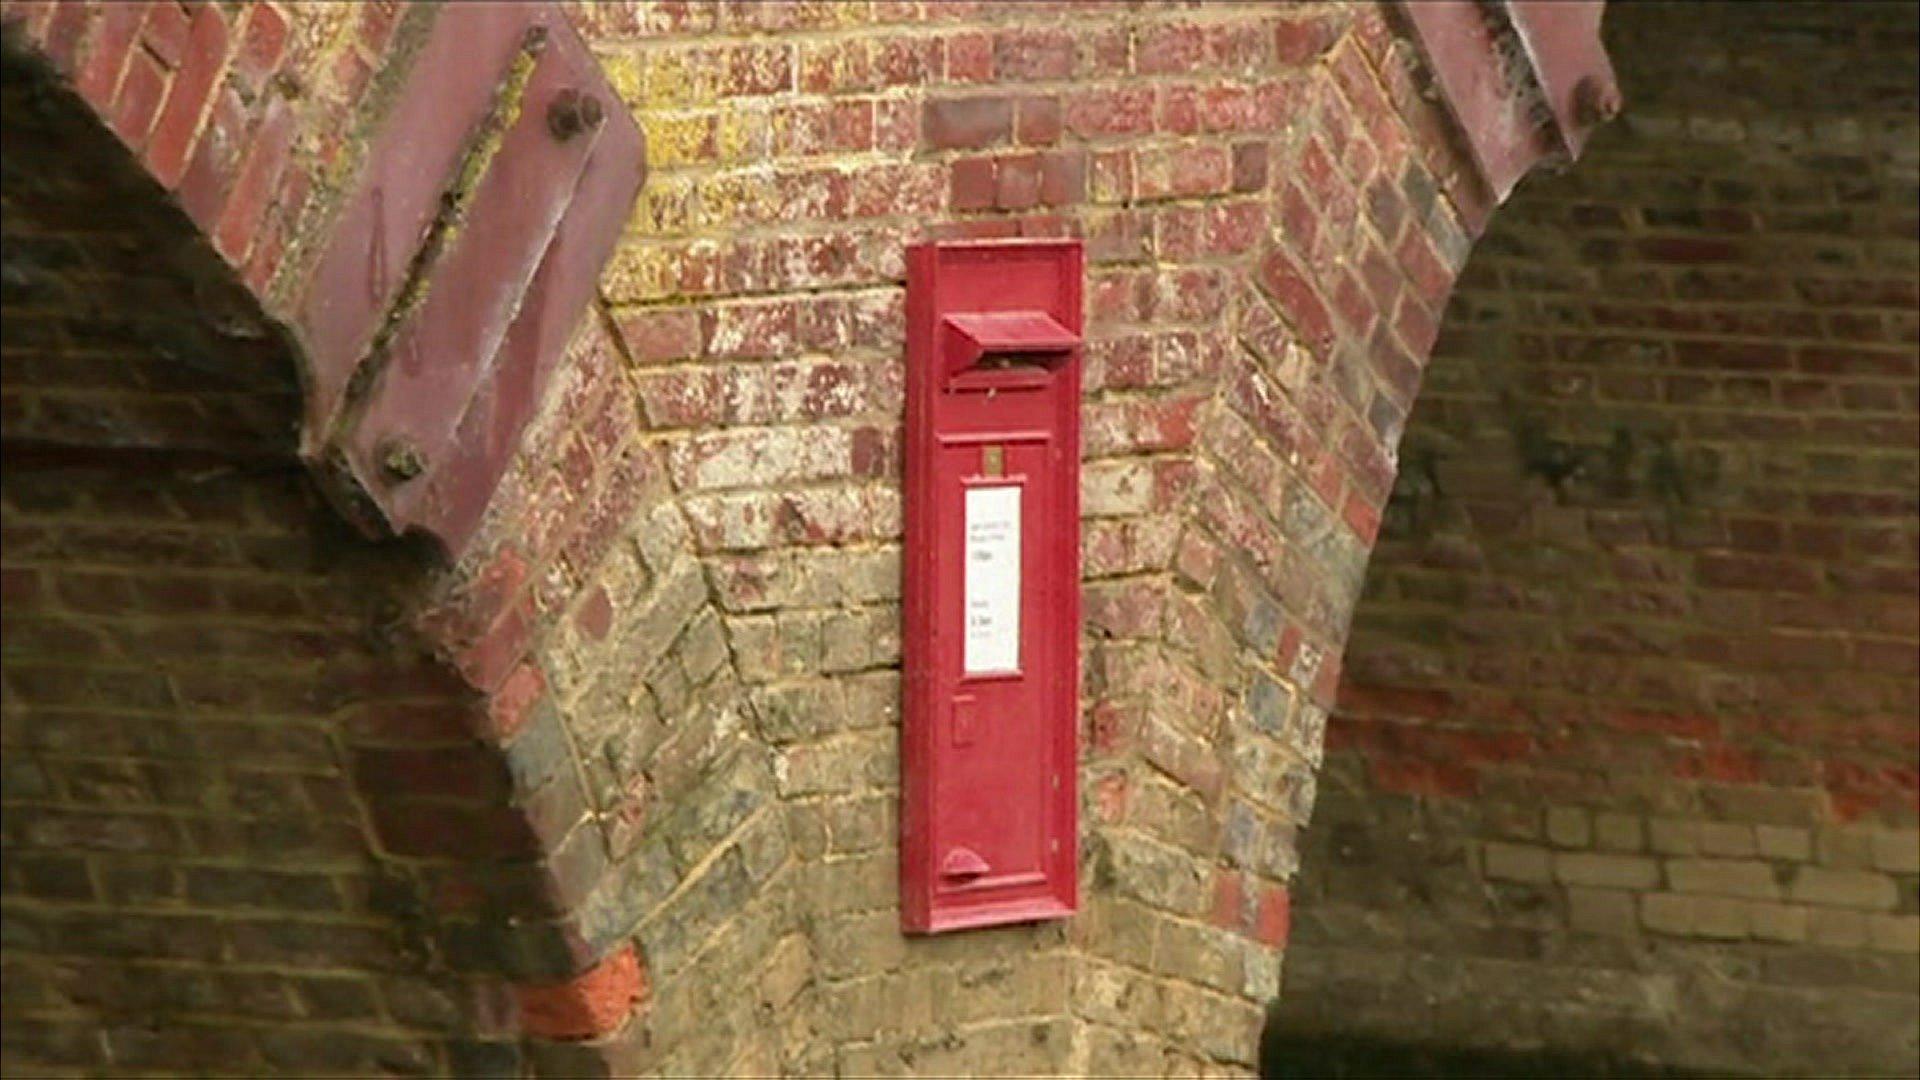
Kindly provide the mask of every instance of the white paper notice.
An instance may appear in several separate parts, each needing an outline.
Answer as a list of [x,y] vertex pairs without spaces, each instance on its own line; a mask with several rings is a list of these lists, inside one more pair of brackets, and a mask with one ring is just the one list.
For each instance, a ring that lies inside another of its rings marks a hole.
[[965,492],[965,538],[963,667],[966,675],[1016,671],[1019,666],[1021,565],[1021,486],[969,487]]

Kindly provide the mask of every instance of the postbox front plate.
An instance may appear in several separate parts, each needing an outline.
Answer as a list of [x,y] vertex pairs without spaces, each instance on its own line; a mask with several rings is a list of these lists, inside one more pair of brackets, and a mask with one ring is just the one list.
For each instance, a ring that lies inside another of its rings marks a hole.
[[1077,903],[1076,753],[1079,598],[1078,474],[1082,251],[1075,240],[920,245],[909,250],[904,622],[905,706],[901,871],[903,927],[912,932],[934,932],[1071,915]]

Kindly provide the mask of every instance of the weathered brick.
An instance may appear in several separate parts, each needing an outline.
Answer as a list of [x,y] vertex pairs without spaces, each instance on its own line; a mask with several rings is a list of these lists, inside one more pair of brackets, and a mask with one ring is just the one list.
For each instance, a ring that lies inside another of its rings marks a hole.
[[591,970],[563,983],[521,986],[516,989],[521,1017],[528,1031],[547,1038],[576,1039],[605,1035],[621,1027],[635,1001],[646,993],[645,976],[636,953],[630,947],[614,954]]
[[1592,820],[1585,809],[1566,807],[1551,807],[1547,809],[1546,822],[1548,839],[1556,846],[1566,848],[1583,848],[1591,846],[1593,837]]
[[1909,954],[1920,953],[1920,916],[1908,915],[1873,915],[1868,917],[1867,924],[1869,945],[1874,949],[1889,952]]
[[1568,889],[1569,922],[1573,930],[1619,936],[1633,935],[1638,927],[1635,894],[1625,891],[1574,887]]
[[1809,932],[1809,908],[1769,903],[1754,903],[1748,907],[1749,922],[1754,937],[1764,940],[1792,943],[1807,941]]
[[1760,855],[1765,858],[1798,862],[1805,862],[1811,858],[1812,848],[1811,836],[1808,830],[1788,827],[1762,825],[1755,828],[1757,848]]
[[924,103],[920,132],[926,145],[938,149],[978,149],[1009,141],[1013,132],[1014,101],[1004,97],[965,97],[961,98],[931,98]]
[[1770,864],[1761,861],[1714,859],[1673,859],[1666,862],[1666,875],[1672,888],[1683,893],[1705,893],[1726,896],[1739,896],[1760,899],[1775,899],[1781,894]]
[[[1563,180],[1521,189],[1498,214],[1470,261],[1466,251],[1492,211],[1421,149],[1394,145],[1423,127],[1411,49],[1374,12],[1354,10],[1350,49],[1339,32],[1279,34],[1276,47],[1322,63],[1302,91],[1330,122],[1299,134],[1273,209],[1286,235],[1306,238],[1258,282],[1293,337],[1325,310],[1336,338],[1377,316],[1379,344],[1324,348],[1327,387],[1382,440],[1400,442],[1394,500],[1353,503],[1366,448],[1313,477],[1332,507],[1377,507],[1385,516],[1347,654],[1349,677],[1328,736],[1328,769],[1306,859],[1323,859],[1325,891],[1301,906],[1312,935],[1289,951],[1286,995],[1314,999],[1316,1031],[1386,1030],[1415,1011],[1510,1046],[1606,1029],[1600,1008],[1478,1007],[1476,991],[1552,980],[1551,965],[1518,958],[1530,947],[1559,955],[1553,891],[1503,883],[1486,904],[1461,881],[1459,852],[1495,842],[1550,843],[1569,858],[1588,845],[1573,808],[1591,811],[1594,853],[1657,853],[1669,889],[1640,901],[1647,930],[1691,939],[1615,987],[1607,1009],[1696,963],[1767,966],[1785,1010],[1734,993],[1726,1009],[1770,1018],[1869,993],[1867,919],[1912,905],[1904,880],[1893,909],[1886,902],[1872,839],[1882,825],[1910,822],[1911,768],[1862,717],[1910,709],[1914,620],[1902,617],[1903,656],[1861,660],[1862,612],[1891,599],[1895,575],[1827,574],[1850,550],[1823,528],[1800,530],[1802,506],[1826,520],[1913,512],[1867,495],[1892,488],[1862,479],[1842,483],[1864,497],[1832,497],[1818,485],[1719,476],[1691,488],[1688,524],[1657,521],[1625,430],[1650,402],[1670,411],[1679,444],[1714,438],[1794,459],[1813,430],[1845,440],[1846,381],[1886,378],[1871,316],[1848,322],[1853,341],[1827,328],[1828,309],[1863,315],[1893,297],[1863,282],[1812,287],[1795,271],[1801,242],[1821,242],[1835,258],[1865,254],[1846,212],[1793,213],[1785,203],[1818,204],[1832,174],[1772,155],[1814,135],[1726,120],[1735,83],[1674,89],[1653,73],[1676,24],[1646,25],[1622,73],[1643,65],[1638,153],[1714,137],[1720,177],[1682,178],[1669,161],[1591,153]],[[1786,47],[1783,27],[1746,22],[1741,48],[1795,58],[1778,70],[1858,63],[1861,54]],[[1867,1022],[1816,1025],[1847,1053],[1891,1063],[1911,1058]],[[1387,695],[1445,695],[1446,706],[1380,723],[1371,704]],[[1432,963],[1433,985],[1407,973],[1426,941],[1486,935]],[[1732,1063],[1769,1054],[1703,1031],[1687,1047]],[[1516,730],[1555,733],[1511,758],[1469,755]],[[1432,363],[1395,371],[1391,349],[1433,336]],[[1373,263],[1351,238],[1357,218],[1394,243]],[[1873,557],[1901,564],[1899,601],[1910,609],[1910,552],[1885,548]],[[1842,78],[1822,87],[1841,112],[1867,108]],[[1835,475],[1861,476],[1862,458],[1852,449],[1822,456]],[[1446,908],[1455,888],[1477,900],[1408,918],[1410,892]],[[1567,888],[1569,921],[1595,918],[1584,886]],[[1802,863],[1853,877],[1792,886]],[[1278,368],[1286,347],[1262,347],[1258,324],[1240,333]],[[1911,428],[1912,397],[1874,405]],[[1425,377],[1410,415],[1400,407],[1412,375]],[[1856,165],[1895,152],[1865,139]],[[1712,51],[1728,43],[1719,30],[1691,40]],[[1892,193],[1863,179],[1863,205]],[[1409,121],[1394,131],[1378,115],[1397,108]],[[1192,122],[1170,95],[1161,117]],[[1255,552],[1266,543],[1232,537],[1230,547]],[[1818,324],[1794,309],[1823,304]]]
[[1575,853],[1556,853],[1553,862],[1554,879],[1572,885],[1584,885],[1638,890],[1656,887],[1661,873],[1656,860],[1635,856]]
[[1889,828],[1878,830],[1872,837],[1873,865],[1879,870],[1896,874],[1911,874],[1920,873],[1920,832],[1912,829],[1898,829]]
[[1814,944],[1852,949],[1865,947],[1869,939],[1868,922],[1869,917],[1861,912],[1822,907],[1807,908],[1808,926],[1808,940]]
[[1637,852],[1643,849],[1645,843],[1643,822],[1638,816],[1613,812],[1601,812],[1595,816],[1596,844],[1602,851]]
[[1790,885],[1790,897],[1797,902],[1833,906],[1883,910],[1893,908],[1897,902],[1897,889],[1892,879],[1882,874],[1860,871],[1835,870],[1803,865],[1796,870]]
[[1484,871],[1489,878],[1525,882],[1544,883],[1554,879],[1552,855],[1542,848],[1502,843],[1488,843],[1483,850]]
[[1714,938],[1736,939],[1746,936],[1748,928],[1748,908],[1743,901],[1711,897],[1653,893],[1641,896],[1641,920],[1646,929],[1661,933]]

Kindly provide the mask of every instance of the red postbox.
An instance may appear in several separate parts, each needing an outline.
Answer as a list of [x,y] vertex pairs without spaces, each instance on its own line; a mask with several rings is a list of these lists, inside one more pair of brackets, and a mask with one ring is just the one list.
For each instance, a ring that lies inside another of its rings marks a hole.
[[1079,604],[1079,458],[1083,253],[1078,240],[923,244],[908,251],[904,596],[904,704],[901,869],[903,927],[911,932],[933,932],[1061,917],[1077,908],[1076,748]]

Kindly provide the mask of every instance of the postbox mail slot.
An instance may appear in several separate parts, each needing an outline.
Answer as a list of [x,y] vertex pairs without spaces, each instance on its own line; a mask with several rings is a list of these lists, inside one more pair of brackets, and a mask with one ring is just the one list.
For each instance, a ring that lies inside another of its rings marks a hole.
[[1052,379],[1054,357],[1017,354],[1004,354],[984,359],[980,365],[957,372],[947,379],[945,388],[951,392],[979,392],[1044,388]]
[[1069,362],[1080,338],[1043,311],[1024,310],[1004,312],[971,312],[946,315],[944,320],[946,388],[951,391],[977,391],[1031,388],[1047,385],[1055,369]]
[[1076,732],[1078,680],[1078,486],[1082,255],[1077,241],[923,245],[909,250],[906,491],[907,543],[904,564],[905,677],[901,866],[903,926],[911,932],[931,932],[1067,916],[1077,903]]

